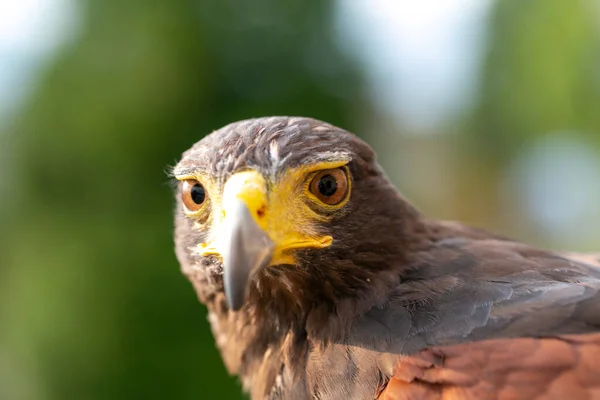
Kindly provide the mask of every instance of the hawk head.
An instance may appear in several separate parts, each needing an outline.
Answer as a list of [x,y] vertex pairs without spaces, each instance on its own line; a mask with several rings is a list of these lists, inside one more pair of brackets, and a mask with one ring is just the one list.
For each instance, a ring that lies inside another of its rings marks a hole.
[[228,308],[234,310],[246,307],[275,316],[306,316],[309,311],[320,309],[316,314],[325,319],[339,301],[369,299],[360,303],[370,308],[378,298],[384,299],[389,288],[398,283],[397,271],[413,233],[420,225],[420,215],[398,194],[377,163],[374,151],[364,142],[352,134],[329,124],[309,118],[272,117],[241,121],[225,126],[202,139],[186,152],[172,172],[178,182],[176,222],[177,255],[186,273],[191,276],[203,301],[224,292]]

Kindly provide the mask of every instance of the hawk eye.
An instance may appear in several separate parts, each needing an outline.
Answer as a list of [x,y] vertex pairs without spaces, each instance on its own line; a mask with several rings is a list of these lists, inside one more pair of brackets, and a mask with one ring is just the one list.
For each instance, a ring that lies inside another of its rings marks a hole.
[[183,181],[182,194],[182,200],[186,208],[190,211],[194,212],[200,210],[206,199],[206,193],[205,189],[202,184],[195,180],[191,179]]
[[323,170],[316,174],[310,184],[310,189],[311,193],[324,203],[330,205],[337,205],[345,199],[348,192],[348,177],[345,169],[341,168]]

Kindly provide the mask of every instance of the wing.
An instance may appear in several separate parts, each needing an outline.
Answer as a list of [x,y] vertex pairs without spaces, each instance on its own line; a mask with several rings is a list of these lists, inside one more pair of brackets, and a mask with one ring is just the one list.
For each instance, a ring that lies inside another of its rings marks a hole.
[[572,400],[600,398],[600,378],[597,373],[600,368],[600,333],[546,338],[526,338],[489,340],[452,346],[431,348],[401,359],[394,369],[394,374],[389,381],[380,388],[379,400],[423,399],[434,400],[464,399],[469,400],[534,400],[538,399],[553,400]]
[[387,304],[372,310],[356,321],[344,343],[385,353],[412,354],[425,348],[491,339],[511,338],[600,332],[600,270],[571,255],[568,257],[535,249],[525,245],[508,241],[492,239],[477,240],[469,239],[445,239],[415,256],[410,270]]

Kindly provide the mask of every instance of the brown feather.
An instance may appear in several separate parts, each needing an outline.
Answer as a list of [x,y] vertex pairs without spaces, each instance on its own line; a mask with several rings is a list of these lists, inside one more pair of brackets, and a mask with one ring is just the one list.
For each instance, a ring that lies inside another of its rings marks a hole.
[[[223,183],[233,172],[253,168],[275,182],[283,169],[325,159],[335,150],[349,155],[353,192],[342,213],[319,228],[336,239],[327,249],[297,251],[297,265],[280,265],[264,269],[252,280],[246,305],[238,311],[229,310],[224,297],[221,260],[214,256],[202,257],[189,250],[206,239],[209,232],[184,215],[179,199],[175,215],[175,245],[182,270],[192,283],[200,301],[207,306],[212,330],[228,372],[239,375],[245,389],[253,399],[406,399],[520,399],[553,398],[581,399],[599,397],[600,376],[593,372],[600,370],[600,260],[595,256],[546,251],[458,223],[428,220],[396,191],[377,163],[373,149],[353,135],[337,127],[308,118],[271,117],[243,121],[226,126],[203,139],[186,152],[174,172],[184,175],[200,171]],[[277,161],[269,154],[274,142],[278,150]]]

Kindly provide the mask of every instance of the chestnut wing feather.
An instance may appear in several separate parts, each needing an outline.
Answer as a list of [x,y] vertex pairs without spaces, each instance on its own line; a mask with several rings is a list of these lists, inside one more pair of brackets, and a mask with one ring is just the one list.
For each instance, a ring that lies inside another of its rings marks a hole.
[[600,333],[540,338],[523,338],[490,340],[443,347],[434,347],[403,358],[396,365],[393,376],[380,392],[379,400],[425,399],[430,400],[539,400],[590,400],[600,398]]

